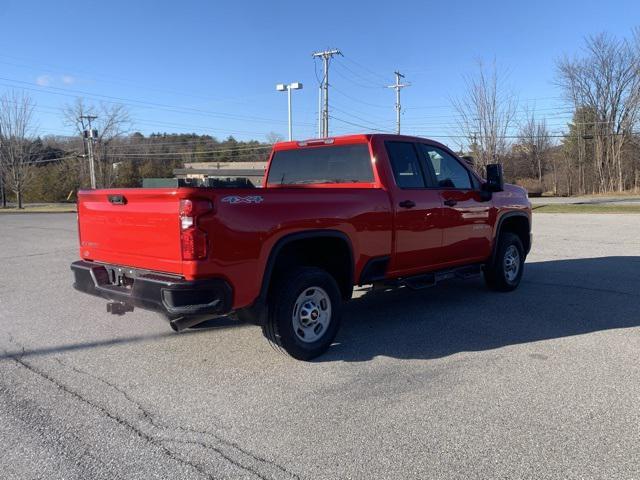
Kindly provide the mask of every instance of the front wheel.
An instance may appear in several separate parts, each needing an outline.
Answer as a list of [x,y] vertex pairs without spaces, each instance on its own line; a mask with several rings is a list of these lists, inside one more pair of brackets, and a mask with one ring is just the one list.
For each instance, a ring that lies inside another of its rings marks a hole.
[[487,284],[490,288],[499,291],[511,291],[517,288],[523,275],[525,256],[523,245],[519,237],[513,233],[505,232],[499,238],[496,254],[491,263],[485,266],[484,273],[484,277]]
[[334,278],[324,270],[313,267],[304,267],[295,269],[283,275],[272,291],[267,318],[263,327],[263,334],[276,348],[299,360],[309,360],[322,354],[329,348],[335,337],[339,327],[341,310],[341,299],[338,286]]

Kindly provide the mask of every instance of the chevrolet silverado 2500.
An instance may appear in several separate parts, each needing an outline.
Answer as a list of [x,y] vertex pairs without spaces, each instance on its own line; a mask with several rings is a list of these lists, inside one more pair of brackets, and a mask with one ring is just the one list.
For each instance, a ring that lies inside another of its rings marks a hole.
[[341,304],[351,298],[353,286],[367,284],[404,285],[415,289],[432,285],[443,279],[483,274],[489,288],[506,292],[517,288],[531,244],[531,206],[524,188],[503,184],[501,166],[489,164],[485,180],[443,144],[422,138],[383,134],[365,134],[296,142],[282,142],[273,146],[262,188],[222,188],[192,187],[82,190],[78,195],[79,260],[71,264],[77,290],[107,298],[109,311],[121,314],[136,307],[160,311],[178,332],[210,317],[232,313],[261,325],[266,338],[297,359],[310,359],[323,353],[333,342],[341,320]]

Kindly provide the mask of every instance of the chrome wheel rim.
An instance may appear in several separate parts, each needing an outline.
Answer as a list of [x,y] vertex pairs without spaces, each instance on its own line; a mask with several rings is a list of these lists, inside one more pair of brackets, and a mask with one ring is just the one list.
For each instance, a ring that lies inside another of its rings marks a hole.
[[506,280],[510,283],[514,282],[517,277],[519,273],[520,267],[520,255],[518,250],[515,245],[510,245],[507,249],[504,256],[503,263],[503,267]]
[[301,342],[310,343],[314,342],[322,337],[327,330],[331,320],[331,301],[326,291],[319,287],[309,287],[302,291],[295,302],[292,317],[292,323],[295,334]]

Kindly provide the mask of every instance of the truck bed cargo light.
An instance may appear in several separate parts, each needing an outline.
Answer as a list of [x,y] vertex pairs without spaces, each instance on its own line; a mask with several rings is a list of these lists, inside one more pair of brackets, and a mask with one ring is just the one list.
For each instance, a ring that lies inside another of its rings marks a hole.
[[324,139],[319,139],[300,141],[298,142],[298,146],[304,147],[305,146],[318,145],[325,144],[330,145],[328,144],[333,144],[335,140],[332,138],[328,138]]

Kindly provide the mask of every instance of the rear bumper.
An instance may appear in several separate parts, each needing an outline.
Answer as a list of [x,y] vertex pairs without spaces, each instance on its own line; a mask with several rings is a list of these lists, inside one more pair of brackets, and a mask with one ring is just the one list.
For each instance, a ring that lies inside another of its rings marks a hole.
[[110,300],[145,309],[162,312],[169,316],[181,316],[211,314],[222,315],[230,313],[232,304],[232,289],[224,279],[213,279],[190,281],[159,273],[132,270],[122,267],[130,282],[127,287],[113,285],[110,280],[110,269],[119,268],[113,266],[84,261],[76,261],[70,265],[75,277],[73,286],[76,290]]

